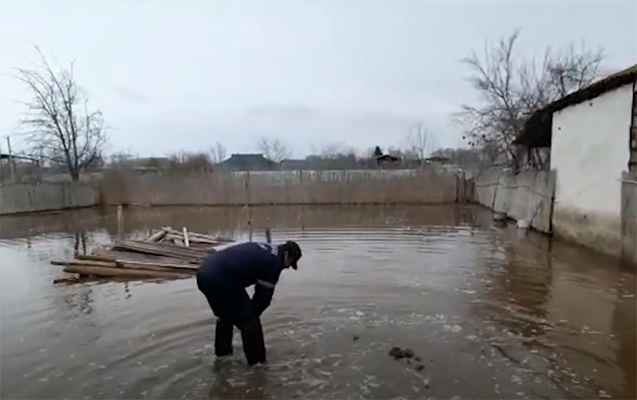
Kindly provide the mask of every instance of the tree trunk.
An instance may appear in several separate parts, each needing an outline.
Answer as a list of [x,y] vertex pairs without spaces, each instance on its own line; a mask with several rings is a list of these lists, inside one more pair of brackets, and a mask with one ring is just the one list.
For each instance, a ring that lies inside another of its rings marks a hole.
[[74,181],[79,181],[80,179],[80,172],[77,170],[71,170],[70,172],[71,180]]

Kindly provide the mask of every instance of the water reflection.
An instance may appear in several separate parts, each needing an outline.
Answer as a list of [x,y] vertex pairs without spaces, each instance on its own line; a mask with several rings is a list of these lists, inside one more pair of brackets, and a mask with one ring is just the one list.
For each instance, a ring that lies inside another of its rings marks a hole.
[[[286,228],[293,227],[302,231],[305,225],[315,228],[333,226],[335,222],[340,225],[373,226],[411,222],[416,223],[426,223],[433,226],[446,226],[453,230],[455,226],[465,225],[478,227],[480,224],[474,212],[475,207],[369,207],[365,206],[323,207],[289,206],[291,207],[256,207],[251,212],[251,225],[256,232],[263,232],[267,227],[278,228]],[[193,208],[135,209],[124,209],[123,233],[127,236],[140,237],[148,234],[151,230],[166,226],[177,228],[184,226],[193,231],[229,236],[246,235],[248,230],[248,220],[245,209],[239,207],[229,208]],[[108,214],[99,209],[88,209],[69,212],[62,216],[58,213],[35,216],[3,217],[0,232],[0,239],[24,238],[54,232],[93,232],[103,230],[109,237],[118,237],[118,225],[116,209],[112,208]]]
[[86,232],[87,231],[83,230],[78,231],[77,229],[74,233],[74,255],[80,255],[78,254],[86,255],[87,253],[87,243]]
[[[267,394],[265,389],[268,383],[268,376],[264,367],[258,366],[242,377],[237,378],[236,374],[228,374],[227,360],[215,360],[212,368],[213,382],[208,393],[208,398],[213,399],[259,399],[268,398]],[[296,394],[292,397],[299,397]]]
[[[612,331],[616,333],[617,337],[617,345],[614,346],[615,350],[614,359],[619,368],[616,368],[615,374],[620,381],[616,385],[626,387],[623,393],[632,394],[637,393],[636,380],[633,376],[627,376],[623,371],[637,371],[637,331],[635,317],[637,314],[637,308],[634,294],[636,285],[635,276],[625,273],[622,276],[618,285],[618,294],[612,317]],[[614,392],[615,397],[622,396],[622,392]]]
[[72,319],[76,320],[79,315],[84,317],[92,315],[93,310],[92,304],[93,302],[93,289],[90,285],[89,287],[83,288],[78,292],[70,292],[62,296],[63,301],[67,304],[72,315]]
[[[526,398],[635,398],[635,275],[621,271],[614,261],[558,242],[551,246],[545,237],[508,226],[493,227],[490,214],[474,208],[451,207],[397,208],[386,207],[304,208],[254,208],[251,221],[258,239],[267,227],[273,227],[274,241],[290,238],[301,241],[307,256],[299,272],[285,275],[264,320],[270,365],[263,369],[245,369],[239,338],[235,337],[235,356],[219,362],[212,357],[213,317],[191,280],[153,284],[137,282],[51,286],[51,280],[60,270],[47,264],[50,258],[86,252],[118,235],[116,213],[102,215],[89,210],[62,216],[2,220],[0,251],[1,368],[2,398],[306,398]],[[140,238],[165,225],[246,239],[248,235],[244,209],[126,210],[126,236]],[[423,368],[387,357],[387,351],[394,345],[410,347],[420,356]]]

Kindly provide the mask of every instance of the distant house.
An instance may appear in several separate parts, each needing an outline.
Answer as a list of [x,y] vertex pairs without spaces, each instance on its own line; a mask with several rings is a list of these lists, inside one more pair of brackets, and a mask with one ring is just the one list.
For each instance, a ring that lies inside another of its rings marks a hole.
[[308,161],[304,159],[283,159],[280,164],[280,168],[284,170],[307,170],[308,168]]
[[432,157],[425,158],[425,160],[426,162],[443,164],[447,164],[451,162],[451,160],[449,157],[441,156],[430,156]]
[[553,232],[584,244],[611,253],[616,253],[621,244],[622,181],[626,181],[624,173],[632,175],[632,181],[637,177],[637,64],[620,72],[607,77],[550,104],[530,117],[521,135],[516,139],[516,143],[527,149],[545,149],[550,155],[550,169],[555,170],[557,175],[553,219]]
[[278,164],[265,158],[262,153],[250,154],[251,153],[242,154],[233,154],[227,159],[217,165],[221,169],[229,171],[268,171],[277,169]]
[[373,153],[373,158],[375,162],[377,167],[390,167],[398,165],[402,158],[388,154],[384,154],[379,146],[376,146]]
[[398,157],[387,154],[383,154],[381,155],[375,156],[375,160],[378,167],[383,167],[395,166],[402,160]]
[[140,157],[136,158],[131,158],[124,161],[129,167],[139,171],[151,171],[164,169],[169,167],[172,161],[167,157]]

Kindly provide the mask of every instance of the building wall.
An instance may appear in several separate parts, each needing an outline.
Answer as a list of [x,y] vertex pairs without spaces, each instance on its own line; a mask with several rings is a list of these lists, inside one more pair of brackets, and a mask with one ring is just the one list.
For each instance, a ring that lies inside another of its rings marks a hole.
[[479,173],[475,178],[475,201],[497,212],[503,212],[517,221],[525,221],[531,227],[541,232],[550,232],[552,203],[555,189],[556,174],[552,171],[546,171],[524,170],[517,174],[509,170],[487,169]]
[[23,183],[0,185],[0,215],[8,215],[39,212],[90,207],[94,206],[99,204],[99,191],[92,183],[76,182],[43,182],[39,183]]
[[612,254],[620,256],[621,250],[621,189],[622,173],[628,168],[629,154],[629,134],[632,116],[633,84],[624,86],[593,99],[567,108],[553,114],[551,161],[551,169],[556,170],[557,174],[553,226],[555,233],[582,244]]

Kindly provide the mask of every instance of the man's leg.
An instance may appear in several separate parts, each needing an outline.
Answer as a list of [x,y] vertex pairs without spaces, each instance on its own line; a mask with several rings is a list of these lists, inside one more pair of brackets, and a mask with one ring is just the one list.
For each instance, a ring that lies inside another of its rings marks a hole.
[[217,357],[221,357],[233,354],[232,341],[234,328],[233,324],[224,320],[217,318],[216,324],[215,335],[215,354]]
[[259,363],[266,363],[266,356],[264,338],[261,324],[259,318],[257,316],[241,330],[242,341],[245,355],[249,366]]
[[224,315],[227,305],[222,292],[212,284],[211,279],[206,279],[206,276],[198,273],[197,278],[198,287],[205,296],[215,316],[217,316],[215,335],[215,356],[221,357],[233,354],[232,341],[234,328],[232,323],[220,318],[220,313]]
[[266,361],[265,346],[262,328],[260,321],[254,310],[250,299],[245,290],[241,290],[233,300],[233,310],[234,308],[233,322],[241,331],[244,352],[249,366],[259,363],[263,363]]

